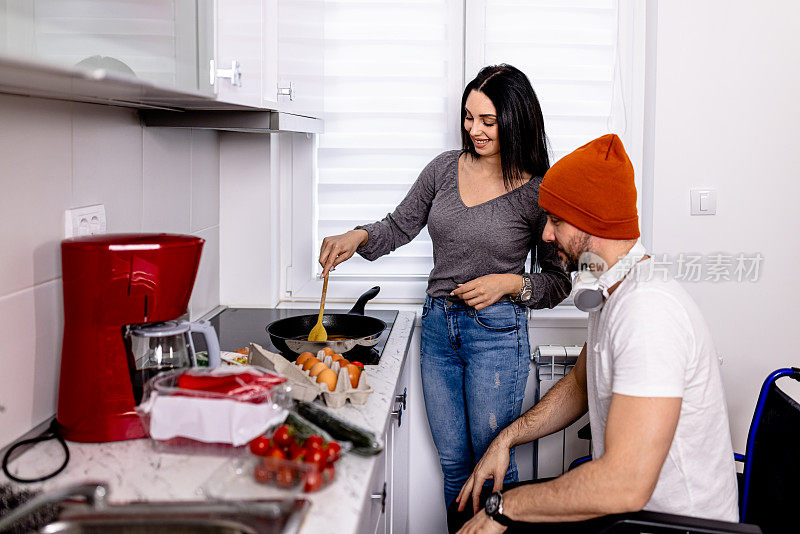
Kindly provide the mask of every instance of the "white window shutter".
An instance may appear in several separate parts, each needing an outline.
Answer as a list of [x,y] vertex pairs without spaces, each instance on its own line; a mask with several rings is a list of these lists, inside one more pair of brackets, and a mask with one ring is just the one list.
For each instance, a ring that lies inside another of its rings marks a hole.
[[485,65],[503,63],[514,65],[528,76],[541,103],[551,150],[551,164],[581,145],[612,130],[612,102],[614,97],[618,15],[616,0],[479,0],[467,2],[465,74],[468,79],[476,74]]
[[[326,236],[342,233],[357,225],[379,220],[391,212],[404,197],[423,168],[439,153],[459,146],[459,109],[463,75],[461,61],[462,27],[461,3],[450,0],[411,2],[372,2],[345,0],[328,0],[326,4],[324,102],[325,133],[320,136],[318,149],[317,218],[317,245]],[[414,280],[417,292],[433,267],[430,237],[425,229],[412,242],[376,262],[369,262],[357,255],[337,268],[335,275],[340,279],[369,277]]]

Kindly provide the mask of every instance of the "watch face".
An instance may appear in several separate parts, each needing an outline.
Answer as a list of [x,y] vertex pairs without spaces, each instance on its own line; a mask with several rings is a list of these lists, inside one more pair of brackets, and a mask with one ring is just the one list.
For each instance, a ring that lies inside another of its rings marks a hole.
[[498,493],[493,493],[487,498],[486,502],[485,507],[487,514],[491,516],[497,512],[500,504],[500,497]]

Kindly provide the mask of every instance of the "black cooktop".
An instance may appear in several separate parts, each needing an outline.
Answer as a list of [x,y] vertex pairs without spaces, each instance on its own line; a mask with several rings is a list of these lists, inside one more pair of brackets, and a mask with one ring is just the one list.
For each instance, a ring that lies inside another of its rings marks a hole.
[[[274,321],[285,318],[300,315],[316,314],[315,310],[309,309],[242,308],[226,308],[209,320],[217,332],[221,350],[228,351],[235,351],[248,346],[250,342],[256,343],[268,350],[276,353],[280,353],[272,344],[266,330],[267,325]],[[398,314],[398,310],[377,310],[367,309],[365,315],[383,320],[387,326],[380,338],[378,344],[369,350],[365,350],[352,358],[366,365],[376,365],[379,360]],[[281,353],[288,360],[294,361],[297,355],[292,353]],[[325,309],[326,313],[347,313],[347,310]],[[348,359],[351,357],[345,354]]]

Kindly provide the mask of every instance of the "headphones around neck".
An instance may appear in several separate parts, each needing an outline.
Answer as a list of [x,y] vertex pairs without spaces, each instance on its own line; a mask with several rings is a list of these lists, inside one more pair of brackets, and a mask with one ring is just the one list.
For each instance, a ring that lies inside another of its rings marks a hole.
[[579,271],[573,286],[572,296],[575,306],[582,311],[591,312],[601,310],[608,296],[608,289],[623,279],[644,256],[646,251],[643,245],[638,240],[627,254],[618,260],[611,268],[607,270],[599,277],[591,270],[583,269]]

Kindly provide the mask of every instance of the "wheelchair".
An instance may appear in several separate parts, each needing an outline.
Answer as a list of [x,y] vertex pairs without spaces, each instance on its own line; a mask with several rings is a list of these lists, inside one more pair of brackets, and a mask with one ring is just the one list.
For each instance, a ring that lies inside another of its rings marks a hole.
[[[645,511],[615,516],[612,523],[598,532],[610,534],[695,534],[780,534],[800,532],[800,525],[789,513],[800,496],[800,464],[797,460],[797,454],[800,449],[800,405],[777,386],[776,382],[785,376],[800,382],[800,368],[784,368],[772,372],[762,385],[749,431],[745,455],[735,454],[735,460],[743,463],[743,472],[738,474],[740,523],[734,523]],[[587,424],[578,434],[585,439],[591,439]],[[570,469],[591,459],[583,457],[572,462]]]

